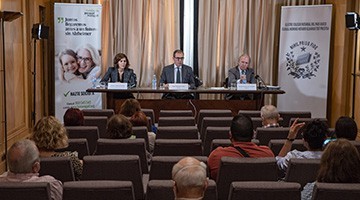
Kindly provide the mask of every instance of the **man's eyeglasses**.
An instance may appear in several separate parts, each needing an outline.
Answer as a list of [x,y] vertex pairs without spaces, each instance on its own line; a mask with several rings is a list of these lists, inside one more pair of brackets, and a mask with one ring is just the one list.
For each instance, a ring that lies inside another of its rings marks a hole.
[[173,57],[178,60],[183,60],[185,58],[183,57]]
[[78,61],[84,61],[85,63],[89,63],[93,60],[92,59],[91,57],[83,57],[79,56],[77,57]]

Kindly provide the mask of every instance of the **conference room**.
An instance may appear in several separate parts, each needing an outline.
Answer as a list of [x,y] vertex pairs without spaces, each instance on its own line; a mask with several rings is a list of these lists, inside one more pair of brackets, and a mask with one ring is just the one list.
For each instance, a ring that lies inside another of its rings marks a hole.
[[[0,149],[1,154],[0,173],[7,171],[6,154],[11,145],[20,139],[29,137],[38,121],[46,116],[54,116],[63,123],[63,114],[68,108],[111,110],[116,114],[120,111],[122,103],[130,96],[139,101],[142,109],[154,112],[151,123],[157,130],[162,110],[190,110],[203,148],[205,143],[199,115],[207,110],[230,110],[231,114],[221,118],[232,117],[245,110],[259,112],[263,105],[274,105],[282,112],[311,112],[311,118],[326,119],[328,126],[333,129],[340,116],[348,116],[360,124],[359,89],[359,51],[357,33],[359,26],[360,0],[315,0],[311,1],[285,0],[154,0],[150,1],[138,0],[36,0],[32,1],[16,0],[2,0],[0,4],[1,16],[1,37],[0,92],[1,122]],[[165,66],[174,67],[178,61],[184,70],[190,67],[192,82],[176,82],[177,70],[169,72],[175,76],[172,81],[165,80]],[[127,64],[123,75],[115,75],[119,82],[109,78],[105,81],[101,81],[112,68],[125,59]],[[244,63],[244,54],[246,59],[245,85],[238,77],[233,82],[231,71]],[[186,98],[164,98],[164,94],[185,94]],[[129,77],[136,84],[118,84]],[[116,61],[117,54],[124,54]],[[280,117],[285,122],[291,119]],[[179,57],[176,50],[182,50]],[[238,97],[229,99],[229,95]]]

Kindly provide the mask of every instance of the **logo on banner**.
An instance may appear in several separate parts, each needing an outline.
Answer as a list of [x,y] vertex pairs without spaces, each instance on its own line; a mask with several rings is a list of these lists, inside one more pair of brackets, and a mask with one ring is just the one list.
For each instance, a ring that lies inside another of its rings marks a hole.
[[286,70],[289,71],[289,75],[296,79],[311,79],[312,77],[316,77],[316,73],[318,72],[320,65],[320,55],[317,51],[318,45],[313,42],[307,41],[299,41],[290,45],[290,51],[286,53]]

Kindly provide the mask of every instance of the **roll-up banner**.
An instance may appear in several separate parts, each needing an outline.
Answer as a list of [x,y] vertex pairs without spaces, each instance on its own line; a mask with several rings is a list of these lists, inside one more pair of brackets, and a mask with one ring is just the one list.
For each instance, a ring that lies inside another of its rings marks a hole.
[[280,87],[287,93],[278,96],[277,106],[280,111],[311,111],[313,118],[322,118],[326,116],[328,89],[329,57],[332,9],[332,5],[316,5],[314,6],[286,6],[282,7],[281,14],[280,37],[278,78]]
[[55,66],[55,116],[62,121],[65,111],[71,107],[82,109],[97,108],[102,108],[101,93],[86,92],[86,89],[91,88],[100,79],[101,71],[101,5],[95,4],[77,4],[55,3],[54,10]]

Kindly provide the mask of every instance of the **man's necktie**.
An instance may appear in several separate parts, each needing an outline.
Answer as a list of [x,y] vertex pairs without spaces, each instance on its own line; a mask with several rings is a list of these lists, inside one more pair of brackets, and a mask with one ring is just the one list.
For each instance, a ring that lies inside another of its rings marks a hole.
[[241,70],[241,74],[244,75],[246,74],[246,71],[245,70]]
[[180,69],[181,68],[177,67],[176,81],[176,83],[181,83],[181,80]]

